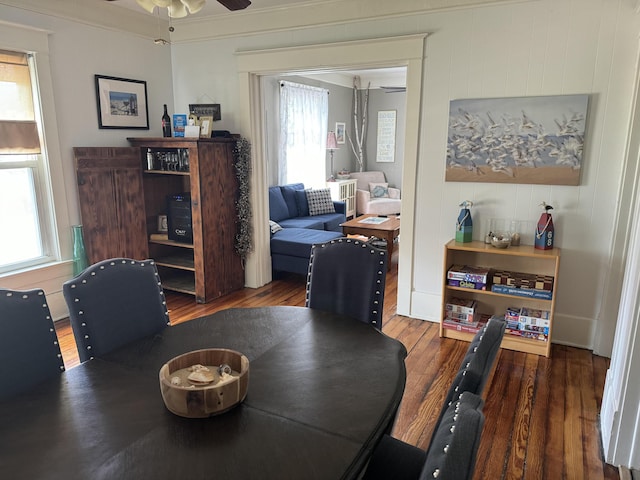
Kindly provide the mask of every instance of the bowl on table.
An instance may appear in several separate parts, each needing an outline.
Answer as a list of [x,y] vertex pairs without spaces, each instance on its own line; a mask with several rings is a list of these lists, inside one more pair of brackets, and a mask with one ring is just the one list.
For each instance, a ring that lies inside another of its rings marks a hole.
[[189,418],[202,418],[220,414],[227,411],[243,401],[247,394],[249,377],[249,361],[247,357],[234,350],[216,348],[192,351],[173,358],[162,366],[159,372],[160,387],[164,403],[168,410],[177,415]]

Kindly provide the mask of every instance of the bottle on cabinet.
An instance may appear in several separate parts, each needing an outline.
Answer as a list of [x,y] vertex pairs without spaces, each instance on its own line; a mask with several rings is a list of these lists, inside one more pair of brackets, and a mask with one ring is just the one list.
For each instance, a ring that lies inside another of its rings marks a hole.
[[171,125],[171,120],[168,114],[167,107],[166,103],[165,105],[164,103],[164,112],[162,118],[162,125],[163,137],[170,137],[172,136]]

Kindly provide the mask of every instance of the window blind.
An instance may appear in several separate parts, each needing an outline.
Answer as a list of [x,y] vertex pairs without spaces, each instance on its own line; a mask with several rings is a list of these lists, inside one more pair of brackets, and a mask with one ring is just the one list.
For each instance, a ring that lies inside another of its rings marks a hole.
[[32,87],[27,54],[0,50],[0,96],[3,100],[0,104],[0,154],[37,154],[41,152],[38,129],[35,116]]

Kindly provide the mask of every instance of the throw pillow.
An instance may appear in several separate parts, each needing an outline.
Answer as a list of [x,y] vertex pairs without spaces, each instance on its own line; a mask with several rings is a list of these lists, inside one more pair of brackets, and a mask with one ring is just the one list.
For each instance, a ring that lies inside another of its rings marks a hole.
[[307,199],[309,208],[309,215],[311,216],[329,213],[335,213],[335,208],[331,196],[329,188],[326,189],[306,190]]
[[296,202],[298,211],[298,216],[304,217],[309,216],[309,208],[307,199],[306,190],[296,190],[295,195]]
[[372,198],[389,198],[388,183],[369,183],[369,188]]
[[274,234],[279,231],[283,229],[278,223],[272,220],[269,221],[271,234]]

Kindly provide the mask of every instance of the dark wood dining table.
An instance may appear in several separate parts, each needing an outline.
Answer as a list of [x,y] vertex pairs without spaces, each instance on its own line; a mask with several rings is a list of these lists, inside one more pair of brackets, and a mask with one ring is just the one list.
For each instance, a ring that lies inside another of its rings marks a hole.
[[[228,309],[167,328],[161,333],[131,343],[107,355],[89,361],[12,398],[0,402],[0,477],[10,479],[137,479],[261,479],[348,479],[360,476],[377,441],[391,428],[404,390],[406,350],[402,344],[364,323],[342,316],[301,307],[272,307]],[[250,361],[249,389],[245,401],[224,414],[201,419],[184,418],[167,411],[160,393],[158,373],[163,364],[177,355],[203,348],[228,348],[244,353]]]

